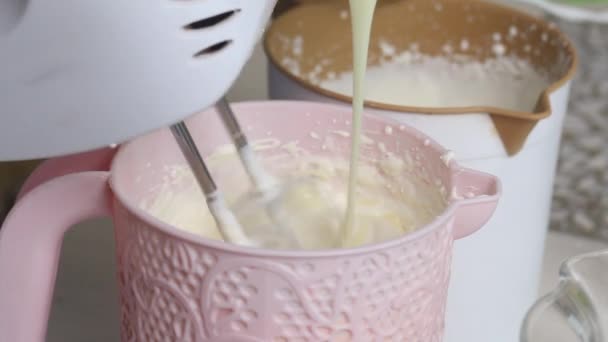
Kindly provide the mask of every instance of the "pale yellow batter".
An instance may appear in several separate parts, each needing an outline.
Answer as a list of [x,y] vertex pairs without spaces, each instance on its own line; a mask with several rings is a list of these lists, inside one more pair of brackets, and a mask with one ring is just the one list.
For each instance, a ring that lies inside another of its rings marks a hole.
[[[412,177],[403,176],[413,167],[413,159],[399,157],[388,153],[380,159],[372,161],[366,158],[360,162],[356,190],[357,209],[354,213],[354,233],[343,242],[341,230],[347,204],[347,187],[349,171],[349,163],[347,159],[316,157],[299,148],[296,143],[282,145],[281,149],[289,151],[288,155],[277,159],[264,159],[266,167],[289,184],[295,184],[294,189],[282,204],[286,218],[302,249],[321,249],[351,247],[388,240],[402,235],[428,223],[444,210],[449,192],[442,185]],[[198,235],[217,240],[221,239],[213,218],[207,209],[204,199],[188,167],[182,165],[167,168],[166,183],[153,203],[142,205],[156,217],[172,225]],[[233,148],[226,146],[221,148],[207,161],[231,207],[252,188]],[[266,229],[267,216],[259,211],[245,212],[241,210],[234,210],[248,236],[268,248],[281,248],[280,236]],[[304,182],[305,187],[298,187],[299,182],[291,183],[289,179],[304,180],[311,176],[319,182],[310,183]],[[254,143],[258,150],[265,150],[268,140]],[[318,214],[324,219],[318,221],[310,220]]]

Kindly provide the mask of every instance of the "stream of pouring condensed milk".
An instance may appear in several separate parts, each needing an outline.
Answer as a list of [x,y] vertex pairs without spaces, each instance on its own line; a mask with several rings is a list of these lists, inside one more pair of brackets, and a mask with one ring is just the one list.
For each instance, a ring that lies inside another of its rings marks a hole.
[[353,94],[352,98],[353,118],[352,122],[353,128],[349,178],[347,207],[343,230],[343,242],[347,240],[354,232],[355,207],[356,191],[360,150],[362,118],[365,96],[365,74],[367,66],[368,54],[373,17],[377,0],[350,0],[350,5],[352,29],[353,51]]

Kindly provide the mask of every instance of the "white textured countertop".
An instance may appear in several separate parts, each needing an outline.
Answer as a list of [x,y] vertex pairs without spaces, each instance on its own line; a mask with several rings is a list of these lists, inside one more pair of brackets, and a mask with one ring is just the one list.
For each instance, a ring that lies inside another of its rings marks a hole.
[[[70,342],[75,341],[102,342],[119,341],[119,328],[117,287],[115,279],[114,244],[111,223],[107,220],[98,220],[79,225],[66,235],[60,265],[48,333],[48,342]],[[557,233],[552,233],[548,236],[543,275],[542,293],[547,292],[556,282],[559,265],[565,258],[586,252],[603,248],[608,248],[605,244]],[[258,49],[229,96],[230,100],[244,100],[263,99],[267,97],[266,82],[266,67],[263,55]]]

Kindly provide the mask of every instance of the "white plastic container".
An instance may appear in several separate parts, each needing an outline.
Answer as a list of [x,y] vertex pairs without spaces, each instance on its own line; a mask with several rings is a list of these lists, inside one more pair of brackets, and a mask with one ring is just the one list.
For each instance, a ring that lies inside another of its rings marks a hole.
[[[454,152],[457,160],[462,164],[497,175],[504,184],[504,193],[493,218],[480,234],[456,243],[452,279],[448,302],[446,342],[510,342],[518,340],[520,326],[526,311],[537,297],[545,238],[548,228],[553,183],[561,134],[576,58],[573,48],[563,35],[551,26],[523,13],[494,4],[474,1],[442,1],[411,0],[394,5],[395,9],[377,9],[372,42],[380,37],[386,39],[394,32],[406,32],[411,39],[417,35],[426,39],[440,45],[444,36],[454,41],[456,35],[468,31],[459,27],[464,25],[467,10],[476,16],[485,18],[484,24],[469,29],[480,31],[477,42],[472,40],[470,44],[483,46],[496,30],[503,30],[510,20],[522,29],[534,26],[548,35],[550,41],[555,41],[553,63],[545,67],[554,71],[554,82],[539,99],[537,110],[545,106],[547,117],[538,121],[520,147],[512,141],[508,143],[498,135],[494,119],[514,113],[493,108],[400,108],[370,102],[367,111],[394,118],[423,131]],[[276,21],[267,32],[265,45],[269,60],[269,90],[271,99],[294,99],[349,104],[349,99],[322,89],[292,72],[287,63],[299,62],[303,69],[315,64],[310,60],[325,52],[330,56],[349,60],[329,45],[317,45],[338,43],[342,49],[350,50],[348,20],[340,20],[344,15],[345,5],[305,5],[290,11]],[[422,26],[420,20],[435,22],[441,27],[434,36],[432,32],[413,32]],[[295,54],[283,45],[294,36],[302,40],[302,50]],[[534,66],[543,67],[542,53],[532,59]],[[351,61],[331,64],[338,73]],[[521,113],[524,118],[534,118],[538,113]],[[444,11],[433,10],[434,3],[440,3]],[[415,15],[406,17],[413,5]],[[375,63],[372,50],[371,63]]]

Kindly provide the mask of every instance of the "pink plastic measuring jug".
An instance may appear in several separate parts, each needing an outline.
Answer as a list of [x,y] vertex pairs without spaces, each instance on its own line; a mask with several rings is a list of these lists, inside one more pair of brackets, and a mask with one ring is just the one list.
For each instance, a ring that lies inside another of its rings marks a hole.
[[[63,234],[74,224],[92,217],[112,216],[115,229],[121,309],[121,341],[203,341],[226,342],[341,341],[441,341],[442,337],[453,241],[473,233],[491,217],[500,194],[500,184],[495,177],[441,161],[445,150],[417,131],[377,117],[365,116],[364,127],[371,132],[384,132],[388,125],[394,133],[374,136],[391,152],[413,154],[417,167],[402,177],[412,177],[422,171],[434,181],[440,181],[455,194],[434,221],[414,232],[394,240],[352,249],[317,251],[277,251],[247,248],[209,240],[177,229],[156,219],[140,207],[140,203],[155,196],[166,172],[166,166],[185,163],[169,131],[160,130],[123,145],[118,151],[103,150],[46,161],[32,176],[25,186],[20,199],[0,231],[0,341],[35,342],[44,340]],[[298,140],[301,146],[315,153],[323,154],[322,142],[311,137],[311,130],[321,135],[337,130],[349,130],[350,110],[329,105],[301,102],[256,102],[237,104],[234,108],[252,140],[266,138],[269,131],[280,141]],[[229,143],[216,114],[207,112],[196,116],[189,121],[192,132],[204,155],[209,155],[217,146]],[[337,152],[347,156],[349,145],[346,139]],[[371,148],[367,153],[382,153]]]

